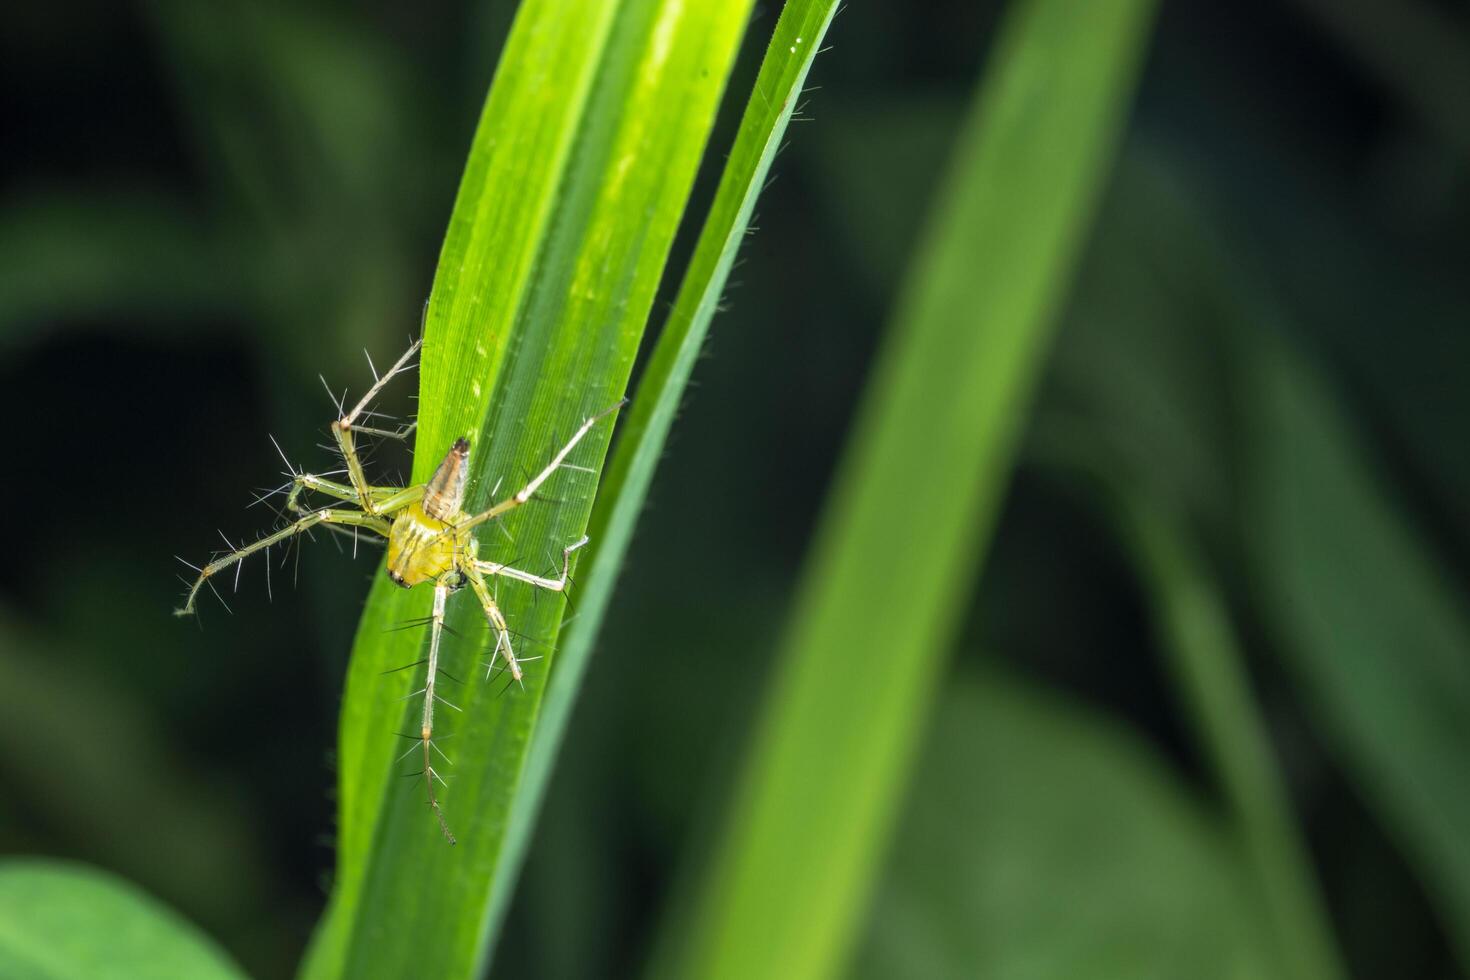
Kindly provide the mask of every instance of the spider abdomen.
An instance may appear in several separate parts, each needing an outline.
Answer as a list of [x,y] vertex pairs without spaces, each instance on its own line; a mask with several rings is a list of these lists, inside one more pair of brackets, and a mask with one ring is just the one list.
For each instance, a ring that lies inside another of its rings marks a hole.
[[460,437],[451,447],[426,485],[422,505],[424,512],[432,518],[445,521],[452,520],[460,511],[463,502],[468,473],[467,465],[470,448],[466,439]]

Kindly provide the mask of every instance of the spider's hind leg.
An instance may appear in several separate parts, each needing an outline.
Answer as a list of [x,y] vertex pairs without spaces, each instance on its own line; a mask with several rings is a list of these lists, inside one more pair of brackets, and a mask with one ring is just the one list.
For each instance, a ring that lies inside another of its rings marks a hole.
[[432,736],[435,701],[439,701],[452,708],[456,707],[438,696],[435,691],[442,634],[444,630],[445,607],[450,586],[442,581],[435,584],[433,607],[431,618],[431,635],[425,685],[421,692],[424,700],[420,735],[423,757],[423,774],[427,787],[428,804],[435,814],[445,838],[452,846],[456,841],[445,820],[436,795],[434,783],[437,778],[443,784],[443,779],[433,767],[432,752],[443,754],[433,743]]
[[470,566],[466,576],[481,605],[486,617],[496,634],[496,643],[487,666],[487,677],[494,671],[497,658],[503,658],[514,681],[523,686],[523,669],[513,650],[509,626],[490,591],[478,562]]
[[473,564],[478,574],[504,577],[523,582],[548,591],[565,592],[570,581],[569,570],[571,555],[588,543],[589,539],[585,536],[563,549],[563,565],[560,575],[554,578],[546,576],[538,576],[512,566],[488,561],[477,561]]
[[514,654],[509,627],[486,582],[486,576],[498,576],[514,579],[548,591],[565,592],[570,581],[569,572],[570,555],[588,543],[586,536],[563,550],[563,566],[560,576],[555,578],[540,576],[501,563],[477,560],[467,563],[465,575],[480,602],[491,627],[496,631],[496,642],[486,673],[493,672],[498,658],[503,658],[514,681],[523,686],[523,671],[521,665],[526,658],[518,659]]

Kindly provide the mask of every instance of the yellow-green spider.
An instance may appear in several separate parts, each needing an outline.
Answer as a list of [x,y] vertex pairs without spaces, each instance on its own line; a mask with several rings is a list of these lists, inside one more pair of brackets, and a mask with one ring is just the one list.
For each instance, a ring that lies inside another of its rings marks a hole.
[[[585,420],[545,467],[513,495],[474,515],[461,510],[466,491],[470,445],[465,438],[456,439],[427,483],[408,487],[369,485],[354,440],[355,434],[405,439],[415,425],[393,430],[357,424],[370,403],[393,377],[406,370],[420,343],[415,342],[353,408],[330,424],[350,482],[345,484],[293,469],[287,507],[299,517],[286,526],[204,565],[189,589],[183,606],[175,610],[177,616],[193,615],[199,591],[212,578],[251,555],[316,527],[367,529],[387,539],[386,575],[404,589],[429,581],[434,588],[426,679],[422,690],[422,722],[418,740],[421,744],[428,800],[448,841],[454,842],[435,795],[434,780],[444,781],[432,765],[432,752],[442,753],[432,742],[436,680],[447,597],[469,584],[497,638],[486,675],[502,660],[517,684],[523,679],[523,669],[512,648],[510,630],[486,580],[500,576],[552,591],[566,591],[572,553],[587,543],[586,536],[564,548],[560,576],[539,576],[503,563],[480,560],[474,529],[525,504],[551,475],[566,464],[567,456],[597,423],[623,405],[623,400]],[[310,490],[350,503],[353,507],[307,508],[300,497]]]

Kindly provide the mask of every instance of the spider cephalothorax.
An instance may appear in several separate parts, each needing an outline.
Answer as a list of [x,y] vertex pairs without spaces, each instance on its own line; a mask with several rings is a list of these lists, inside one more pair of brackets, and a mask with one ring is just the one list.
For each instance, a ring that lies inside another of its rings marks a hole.
[[[200,568],[177,615],[193,614],[199,590],[222,570],[237,565],[244,558],[321,525],[367,529],[388,539],[387,575],[405,589],[428,581],[434,584],[429,651],[423,695],[423,714],[420,734],[429,804],[451,844],[454,840],[440,811],[433,780],[441,778],[432,765],[435,687],[447,596],[467,584],[474,592],[497,639],[488,667],[492,672],[501,660],[516,682],[522,681],[523,669],[512,648],[510,631],[486,579],[503,577],[557,592],[566,590],[571,554],[587,542],[586,537],[564,548],[561,574],[557,577],[539,576],[506,564],[479,560],[475,528],[528,502],[544,482],[564,464],[569,454],[599,420],[623,405],[623,401],[585,420],[541,472],[514,494],[479,513],[462,511],[468,481],[469,441],[456,439],[427,483],[409,487],[369,485],[355,443],[355,434],[405,438],[416,426],[390,430],[356,424],[373,398],[392,377],[403,371],[419,346],[416,341],[350,412],[343,412],[330,426],[350,480],[346,484],[292,469],[287,507],[301,517],[251,544],[219,557]],[[308,509],[300,499],[310,490],[356,506]]]
[[[471,517],[461,512],[468,472],[469,444],[463,437],[454,443],[424,488],[423,498],[402,509],[393,520],[390,531],[386,566],[389,579],[407,589],[427,580],[437,580],[455,570],[457,561],[473,561],[477,552],[475,540],[469,528],[462,527]],[[467,577],[462,575],[456,586],[463,585]]]

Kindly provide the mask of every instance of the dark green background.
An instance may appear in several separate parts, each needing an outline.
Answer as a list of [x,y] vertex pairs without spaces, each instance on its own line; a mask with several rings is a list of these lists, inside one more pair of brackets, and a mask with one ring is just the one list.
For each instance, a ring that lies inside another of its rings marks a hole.
[[[316,374],[360,392],[367,378],[362,346],[383,365],[415,331],[466,148],[511,12],[510,4],[145,4],[64,2],[8,8],[0,18],[0,399],[9,503],[0,584],[0,851],[78,857],[131,877],[215,934],[253,974],[289,974],[320,911],[331,866],[332,748],[344,659],[375,558],[352,560],[325,537],[273,575],[267,603],[262,562],[247,567],[230,616],[206,595],[201,629],[171,618],[181,564],[270,524],[268,511],[240,509],[282,469],[267,432],[297,461],[322,467],[330,404]],[[1435,907],[1404,854],[1404,833],[1375,811],[1322,731],[1311,688],[1283,666],[1239,514],[1241,487],[1252,485],[1254,391],[1239,367],[1281,340],[1326,380],[1380,488],[1456,598],[1470,569],[1469,386],[1470,179],[1467,11],[1453,2],[1410,4],[1445,28],[1401,32],[1398,3],[1354,1],[1336,18],[1315,1],[1165,4],[1117,171],[1110,185],[953,672],[956,689],[994,667],[1108,715],[1145,738],[1207,811],[1221,806],[1150,629],[1146,598],[1093,485],[1050,463],[1045,435],[1072,418],[1186,433],[1184,439],[1127,439],[1135,472],[1179,499],[1228,598],[1344,953],[1358,976],[1443,977],[1456,971]],[[614,975],[643,962],[663,900],[719,810],[851,409],[999,13],[998,4],[851,3],[835,22],[801,121],[794,123],[653,493],[579,708],[500,956],[503,975]],[[753,21],[730,93],[747,92],[775,11]],[[741,105],[726,103],[710,154],[721,154]],[[379,473],[406,473],[405,461],[385,451]],[[708,202],[716,171],[708,166],[694,200]],[[916,798],[914,820],[947,801]]]

